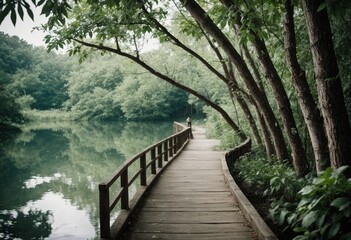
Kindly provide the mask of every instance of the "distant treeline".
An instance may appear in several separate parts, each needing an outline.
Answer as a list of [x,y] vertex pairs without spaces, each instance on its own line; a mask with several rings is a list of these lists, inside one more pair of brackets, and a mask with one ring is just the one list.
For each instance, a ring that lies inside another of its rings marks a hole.
[[77,58],[61,54],[49,53],[42,47],[34,47],[17,37],[8,35],[0,32],[0,124],[5,125],[23,120],[23,111],[34,110],[59,110],[71,113],[74,119],[95,120],[110,120],[117,119],[146,120],[163,119],[187,115],[191,111],[195,111],[188,102],[189,95],[183,91],[156,79],[138,68],[134,65],[110,55],[96,55],[80,64]]

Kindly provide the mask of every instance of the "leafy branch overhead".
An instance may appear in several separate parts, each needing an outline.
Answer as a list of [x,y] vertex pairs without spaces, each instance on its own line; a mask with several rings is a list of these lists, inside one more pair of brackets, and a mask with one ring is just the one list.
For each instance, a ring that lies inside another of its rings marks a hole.
[[62,0],[63,1],[57,0],[30,0],[32,1],[24,0],[0,0],[0,25],[9,14],[13,25],[16,25],[18,15],[23,22],[25,13],[26,12],[29,17],[34,21],[34,14],[32,9],[38,7],[42,8],[41,15],[45,15],[47,17],[51,15],[55,17],[53,22],[58,22],[65,25],[65,21],[68,16],[68,11],[72,9],[68,2],[72,2],[76,3],[77,0],[72,1]]

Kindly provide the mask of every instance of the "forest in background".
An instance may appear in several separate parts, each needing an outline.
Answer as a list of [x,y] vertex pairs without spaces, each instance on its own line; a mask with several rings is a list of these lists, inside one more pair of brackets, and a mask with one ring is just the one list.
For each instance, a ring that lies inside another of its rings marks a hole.
[[33,47],[17,37],[0,33],[0,113],[0,124],[3,125],[20,122],[26,118],[59,118],[69,120],[132,120],[136,121],[149,120],[159,120],[186,116],[197,111],[188,102],[189,94],[176,88],[169,84],[158,81],[147,73],[136,68],[135,64],[120,59],[110,54],[102,56],[98,53],[81,63],[76,57],[48,52],[44,47]]

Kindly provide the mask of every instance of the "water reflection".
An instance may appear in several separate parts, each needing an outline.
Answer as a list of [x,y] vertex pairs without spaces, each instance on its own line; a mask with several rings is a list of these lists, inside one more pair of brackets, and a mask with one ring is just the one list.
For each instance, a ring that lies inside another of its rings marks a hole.
[[126,124],[110,123],[50,123],[31,123],[23,126],[23,132],[10,141],[0,141],[0,208],[0,239],[7,239],[92,239],[99,236],[98,215],[98,183],[111,174],[126,158],[131,156],[153,143],[169,135],[172,129],[170,123],[130,123]]

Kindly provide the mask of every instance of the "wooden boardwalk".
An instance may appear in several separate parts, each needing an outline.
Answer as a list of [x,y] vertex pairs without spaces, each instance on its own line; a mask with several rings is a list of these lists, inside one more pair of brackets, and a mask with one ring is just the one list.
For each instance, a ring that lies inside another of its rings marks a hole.
[[220,159],[223,152],[213,151],[213,147],[219,143],[215,140],[209,140],[205,138],[205,130],[196,127],[194,134],[194,139],[190,141],[184,150],[167,168],[162,174],[149,193],[140,208],[140,209],[126,230],[123,239],[170,239],[174,240],[181,239],[187,239],[191,240],[202,239],[256,239],[254,232],[242,213],[232,195],[229,188],[224,180],[222,167]]

